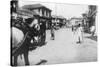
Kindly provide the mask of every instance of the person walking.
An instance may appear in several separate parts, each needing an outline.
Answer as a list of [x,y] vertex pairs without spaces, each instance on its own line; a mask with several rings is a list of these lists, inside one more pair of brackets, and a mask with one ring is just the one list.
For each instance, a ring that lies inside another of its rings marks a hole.
[[51,39],[54,40],[55,38],[54,27],[54,25],[52,23],[51,30]]
[[72,33],[74,30],[74,26],[72,24]]
[[83,39],[83,32],[82,34],[83,30],[81,24],[78,24],[77,34],[78,36],[78,42],[76,43],[82,43]]
[[94,36],[95,32],[95,26],[91,26],[90,31],[91,32],[91,36]]

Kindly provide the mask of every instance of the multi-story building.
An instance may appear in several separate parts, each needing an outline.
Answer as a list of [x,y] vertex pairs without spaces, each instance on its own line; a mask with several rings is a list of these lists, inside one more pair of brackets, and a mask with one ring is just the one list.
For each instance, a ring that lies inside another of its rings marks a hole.
[[95,22],[97,10],[97,6],[95,5],[89,5],[88,17],[89,23],[89,27],[92,27],[90,26],[95,25]]
[[84,29],[86,32],[90,32],[91,27],[94,26],[95,26],[96,22],[96,19],[97,7],[96,5],[89,5],[88,8],[88,13],[81,14],[83,15],[84,25]]
[[46,28],[50,28],[51,22],[51,10],[48,8],[40,4],[33,4],[29,5],[25,5],[21,7],[24,9],[28,9],[28,10],[36,12],[39,16],[41,22],[41,18],[44,22],[45,24],[46,22]]
[[60,16],[52,15],[52,23],[56,25],[57,27],[59,25],[61,27],[65,25],[66,23],[66,18],[65,18],[62,16]]
[[70,19],[70,25],[74,25],[72,26],[77,25],[80,24],[78,23],[82,24],[82,18],[80,18],[74,17]]

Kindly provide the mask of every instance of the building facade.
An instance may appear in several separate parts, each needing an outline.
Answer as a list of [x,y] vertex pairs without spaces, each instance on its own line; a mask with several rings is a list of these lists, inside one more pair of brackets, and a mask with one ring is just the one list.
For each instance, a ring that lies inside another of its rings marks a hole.
[[25,5],[21,8],[25,9],[29,9],[28,10],[36,12],[39,16],[39,21],[41,22],[42,21],[46,24],[46,28],[49,29],[50,29],[51,23],[51,10],[48,8],[40,4],[33,4],[31,5]]
[[97,6],[93,5],[89,5],[88,9],[89,8],[88,14],[89,26],[90,27],[96,24],[95,23],[95,22],[97,10]]
[[[84,25],[84,29],[85,31],[90,33],[90,30],[92,26],[97,26],[96,25],[97,20],[96,22],[97,16],[96,18],[97,10],[97,6],[95,5],[89,5],[88,8],[88,13],[86,13],[82,14],[83,18]],[[97,27],[95,27],[95,28],[96,28]]]
[[65,18],[61,16],[57,16],[53,15],[52,18],[52,23],[56,25],[57,26],[61,27],[65,25],[66,25],[66,18]]

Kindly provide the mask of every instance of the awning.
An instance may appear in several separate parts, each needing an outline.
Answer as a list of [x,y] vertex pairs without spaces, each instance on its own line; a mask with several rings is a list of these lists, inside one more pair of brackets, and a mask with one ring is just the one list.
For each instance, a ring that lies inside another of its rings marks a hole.
[[96,15],[97,11],[96,10],[94,11],[93,12],[88,14],[88,17],[93,17],[91,16]]
[[38,14],[32,11],[25,9],[18,9],[17,12],[17,14],[24,16],[30,17],[34,17],[34,15],[38,15]]

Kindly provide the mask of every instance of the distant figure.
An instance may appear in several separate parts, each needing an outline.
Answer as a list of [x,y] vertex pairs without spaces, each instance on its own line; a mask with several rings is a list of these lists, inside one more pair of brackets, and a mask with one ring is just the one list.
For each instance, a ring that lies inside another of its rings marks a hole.
[[83,37],[82,32],[83,32],[81,24],[79,24],[78,27],[77,32],[78,38],[78,42],[76,43],[82,43]]
[[74,29],[73,24],[72,26],[72,32]]
[[90,30],[91,32],[91,36],[94,36],[95,32],[95,26],[91,26]]
[[51,39],[54,40],[55,38],[54,29],[54,25],[52,23],[51,30]]
[[74,35],[76,32],[77,27],[73,25],[72,26],[72,31]]

